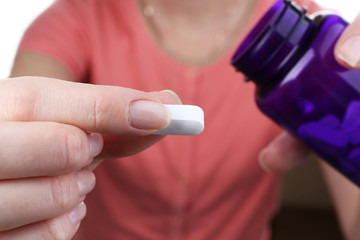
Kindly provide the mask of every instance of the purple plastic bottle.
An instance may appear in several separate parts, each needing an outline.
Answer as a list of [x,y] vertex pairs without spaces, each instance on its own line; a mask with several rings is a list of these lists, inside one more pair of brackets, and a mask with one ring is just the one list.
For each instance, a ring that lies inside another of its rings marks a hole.
[[256,101],[260,109],[280,125],[299,138],[324,159],[360,187],[360,70],[347,70],[336,62],[334,55],[334,47],[341,34],[348,24],[340,17],[336,15],[318,15],[312,18],[306,14],[306,10],[299,7],[287,0],[279,0],[274,5],[265,15],[250,33],[235,53],[232,59],[232,64],[257,86]]

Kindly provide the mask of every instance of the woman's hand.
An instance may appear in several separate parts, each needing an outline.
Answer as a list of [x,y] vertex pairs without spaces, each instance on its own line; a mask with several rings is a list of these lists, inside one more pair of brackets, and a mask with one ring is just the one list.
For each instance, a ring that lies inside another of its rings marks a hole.
[[[322,163],[321,166],[332,196],[338,216],[339,222],[345,237],[349,240],[360,239],[360,191],[358,187],[353,184],[329,166]],[[284,132],[267,146],[261,153],[259,159],[260,163],[266,170],[282,172],[290,170],[297,167],[307,160],[315,158],[315,154],[308,149],[305,145],[297,140],[289,134]],[[350,24],[339,39],[335,48],[335,56],[338,62],[345,67],[351,69],[360,69],[360,14],[354,22]]]
[[[166,127],[168,123],[168,113],[162,103],[178,103],[178,98],[171,92],[146,93],[125,88],[97,86],[37,77],[25,77],[16,79],[0,80],[0,217],[0,239],[71,239],[86,213],[86,208],[83,201],[87,193],[91,191],[95,184],[95,178],[92,172],[86,169],[97,155],[118,157],[135,153],[142,150],[162,138],[150,134],[157,130]],[[125,139],[133,139],[130,143],[123,140],[122,135],[128,135]],[[106,134],[104,142],[102,134]]]
[[[314,158],[315,154],[310,151],[305,145],[297,140],[288,133],[284,132],[267,146],[261,153],[259,158],[260,162],[264,169],[269,170],[282,172],[285,171],[290,170],[300,165],[306,160]],[[350,69],[360,69],[360,14],[354,22],[347,27],[338,41],[334,53],[336,58],[341,65]]]

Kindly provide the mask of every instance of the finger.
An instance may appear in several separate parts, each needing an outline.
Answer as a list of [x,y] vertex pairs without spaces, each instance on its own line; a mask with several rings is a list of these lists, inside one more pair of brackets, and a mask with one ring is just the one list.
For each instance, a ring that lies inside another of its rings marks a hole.
[[103,145],[103,141],[100,134],[87,134],[83,131],[73,126],[55,123],[45,122],[0,122],[0,179],[9,179],[38,176],[44,176],[57,175],[77,170],[89,165],[93,158],[100,153]]
[[[124,157],[138,153],[147,148],[151,146],[165,137],[160,135],[136,136],[130,136],[108,135],[103,135],[104,141],[104,148],[100,155],[86,168],[90,170],[94,170],[102,160],[111,158]],[[151,94],[159,98],[162,103],[167,104],[181,104],[180,98],[173,92],[169,90],[167,90],[160,92],[152,92]]]
[[97,157],[102,159],[113,158],[119,156],[124,157],[132,155],[138,153],[147,148],[151,146],[162,139],[164,136],[155,135],[143,136],[142,137],[136,136],[121,136],[105,135],[104,140],[106,144],[102,153]]
[[103,150],[100,155],[98,155],[92,163],[85,168],[92,171],[104,160],[114,158],[125,157],[136,154],[148,148],[158,142],[166,136],[159,135],[137,136],[122,136],[108,135],[104,135],[104,146]]
[[28,179],[2,181],[0,185],[0,194],[1,198],[0,207],[0,231],[9,230],[32,223],[41,221],[59,216],[69,211],[83,200],[85,195],[92,190],[95,184],[95,178],[93,173],[87,170],[82,170],[77,172],[55,177],[48,177]]
[[338,41],[335,48],[335,55],[339,63],[350,69],[356,69],[360,68],[360,15],[358,15],[354,22],[347,27]]
[[170,90],[164,90],[160,92],[151,92],[150,94],[159,99],[162,103],[167,104],[182,104],[181,100],[178,95],[174,92]]
[[86,213],[86,205],[82,202],[66,214],[60,216],[49,220],[27,225],[26,226],[0,233],[0,239],[5,240],[17,240],[21,239],[32,240],[44,239],[63,240],[69,240],[73,238],[78,229],[80,225],[81,220],[85,217]]
[[166,127],[169,122],[169,113],[156,94],[147,93],[130,89],[120,87],[104,86],[98,86],[37,77],[25,77],[21,78],[0,81],[0,120],[11,121],[53,121],[73,125],[90,132],[94,132],[116,134],[126,134],[145,135]]
[[284,132],[276,138],[260,153],[259,160],[260,164],[265,170],[270,171],[282,172],[290,170],[295,168],[303,163],[308,160],[315,158],[315,154],[311,151],[302,143],[298,140],[289,134]]

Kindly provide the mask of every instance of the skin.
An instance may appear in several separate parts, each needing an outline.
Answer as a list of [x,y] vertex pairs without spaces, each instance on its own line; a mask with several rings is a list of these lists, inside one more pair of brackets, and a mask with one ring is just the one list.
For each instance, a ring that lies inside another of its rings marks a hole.
[[199,66],[210,64],[222,56],[228,49],[234,45],[251,16],[257,2],[253,0],[198,0],[194,1],[188,0],[183,1],[175,0],[163,1],[165,0],[138,0],[140,7],[143,7],[149,4],[153,6],[155,14],[151,17],[146,19],[148,26],[154,37],[162,49],[175,59],[190,65]]
[[[38,77],[25,77],[3,80],[0,84],[0,105],[4,106],[0,114],[0,128],[1,148],[0,159],[2,166],[0,173],[0,213],[0,239],[71,239],[79,226],[81,218],[85,216],[86,208],[82,203],[87,193],[95,186],[95,175],[87,169],[94,167],[94,159],[100,160],[104,158],[127,156],[138,152],[160,140],[163,137],[150,135],[157,129],[139,129],[132,126],[129,120],[129,109],[134,101],[143,100],[159,103],[178,104],[178,97],[169,91],[149,93],[118,87],[109,87],[89,85]],[[167,118],[158,120],[160,128],[166,127]],[[108,137],[109,132],[115,136]],[[111,108],[118,111],[107,111]],[[130,135],[123,138],[123,134]],[[88,132],[97,132],[92,134]]]
[[[41,54],[29,52],[20,52],[16,58],[11,77],[28,76],[43,76],[49,78],[35,77],[25,77],[0,81],[0,105],[4,106],[0,112],[0,161],[2,168],[0,172],[0,239],[72,239],[86,213],[86,207],[81,203],[94,186],[96,177],[87,169],[92,169],[104,158],[126,156],[140,152],[163,138],[151,135],[156,129],[135,128],[129,120],[129,109],[132,102],[144,99],[155,103],[180,103],[179,98],[173,93],[168,91],[152,93],[147,93],[119,87],[96,86],[70,82],[75,80],[70,71],[59,62]],[[172,11],[169,15],[159,13],[162,19],[167,19],[167,27],[162,28],[165,40],[170,39],[171,33],[167,34],[166,29],[176,29],[186,38],[169,46],[173,53],[184,53],[181,57],[182,61],[197,65],[209,56],[210,49],[200,48],[184,49],[184,42],[200,43],[209,38],[208,28],[202,27],[206,22],[210,25],[222,19],[220,15],[213,18],[208,18],[211,11],[219,7],[218,0],[157,0],[163,5],[163,10]],[[348,240],[359,238],[359,211],[355,211],[360,204],[360,191],[326,166],[324,171],[334,198],[344,232]],[[283,172],[290,170],[315,157],[305,146],[284,132],[260,153],[260,163],[266,170]],[[348,64],[342,53],[342,46],[350,36],[360,35],[360,17],[349,26],[340,39],[334,53],[340,63],[349,68],[360,68],[360,63]],[[157,119],[157,128],[165,128],[167,118]],[[197,29],[205,29],[204,35],[192,30],[195,25]],[[244,0],[243,5],[250,9],[249,1]],[[197,4],[209,6],[208,11],[204,8],[199,8]],[[360,54],[353,50],[354,58],[360,58]],[[104,111],[110,108],[118,111]],[[60,81],[56,78],[70,81]],[[27,90],[21,90],[25,85]],[[42,133],[40,141],[38,134]],[[131,136],[124,137],[123,133]]]

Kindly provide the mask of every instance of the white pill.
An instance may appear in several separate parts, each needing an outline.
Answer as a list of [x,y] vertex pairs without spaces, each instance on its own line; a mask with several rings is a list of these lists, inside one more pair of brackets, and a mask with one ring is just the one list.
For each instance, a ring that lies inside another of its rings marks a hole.
[[168,108],[170,115],[171,121],[167,127],[156,132],[153,134],[162,135],[195,135],[199,134],[203,131],[204,127],[204,112],[200,107],[192,105],[164,105]]

